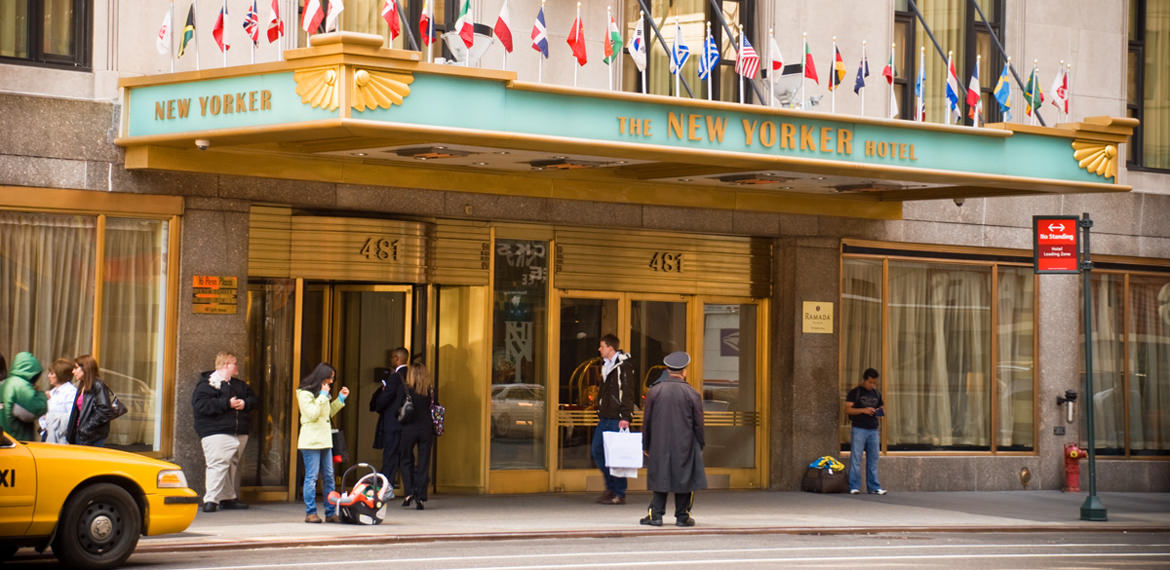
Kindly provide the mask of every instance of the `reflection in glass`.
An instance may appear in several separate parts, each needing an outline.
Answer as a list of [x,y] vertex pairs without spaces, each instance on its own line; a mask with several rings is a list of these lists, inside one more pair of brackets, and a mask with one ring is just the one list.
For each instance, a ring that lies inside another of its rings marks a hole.
[[1006,451],[1031,451],[1034,445],[1033,383],[1035,364],[1033,351],[1034,341],[1034,273],[1030,267],[999,267],[997,350],[998,429],[996,436],[996,449]]
[[[1125,357],[1123,340],[1123,275],[1093,272],[1091,284],[1092,318],[1093,383],[1094,393],[1091,399],[1094,408],[1096,453],[1122,456],[1125,452],[1123,362]],[[1087,434],[1087,428],[1084,424],[1085,414],[1081,414],[1081,434]],[[1080,303],[1080,322],[1083,322],[1083,303]],[[1080,385],[1084,386],[1084,372],[1082,368]],[[1081,445],[1087,445],[1086,437],[1082,436]],[[1083,330],[1079,344],[1083,351]],[[1083,369],[1083,353],[1080,360]]]
[[1130,277],[1130,321],[1128,333],[1130,341],[1130,373],[1128,382],[1130,430],[1130,450],[1133,455],[1170,455],[1170,279],[1164,276],[1135,276]]
[[601,360],[598,351],[601,335],[616,333],[617,321],[617,301],[610,299],[582,299],[564,298],[561,305],[559,379],[558,433],[559,443],[558,466],[563,469],[581,469],[593,467],[590,450],[593,427],[596,423],[596,396],[600,381]]
[[547,357],[542,340],[546,338],[548,269],[549,265],[548,242],[542,241],[498,239],[496,245],[495,256],[491,409],[491,438],[490,465],[492,469],[546,469],[544,438],[546,430],[545,410]]
[[635,397],[636,409],[642,409],[642,402],[647,388],[661,376],[665,369],[662,363],[664,357],[672,352],[686,350],[686,302],[644,301],[636,300],[631,302],[631,339],[628,350],[635,362],[642,364],[636,367],[642,374],[643,380]]
[[[863,370],[870,368],[881,369],[882,276],[883,264],[882,260],[846,258],[842,264],[841,323],[840,330],[842,378],[839,400],[843,401],[848,391],[859,384]],[[850,420],[842,413],[839,435],[843,451],[850,449]]]
[[750,468],[755,466],[755,412],[757,340],[757,306],[748,304],[704,304],[703,384],[702,390],[704,414],[707,421],[704,462],[707,467]]
[[288,476],[289,429],[293,390],[299,382],[293,378],[293,336],[295,312],[295,280],[285,279],[267,283],[250,281],[248,285],[247,314],[248,351],[241,364],[241,379],[248,383],[260,401],[259,408],[252,415],[252,426],[241,469],[241,483],[245,486],[279,486],[287,484]]

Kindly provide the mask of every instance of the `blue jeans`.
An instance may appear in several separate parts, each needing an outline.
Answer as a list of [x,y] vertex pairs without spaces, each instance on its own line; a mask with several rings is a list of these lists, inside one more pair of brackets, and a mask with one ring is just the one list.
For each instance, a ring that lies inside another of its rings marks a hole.
[[336,505],[329,503],[327,498],[329,493],[334,490],[334,474],[331,448],[323,449],[300,449],[305,468],[305,474],[303,488],[303,492],[306,514],[317,514],[316,499],[316,483],[319,473],[323,480],[323,488],[322,495],[325,499],[326,506],[325,511],[326,517],[335,515]]
[[603,437],[602,432],[619,432],[619,419],[599,419],[592,442],[592,456],[595,464],[603,473],[606,489],[618,497],[625,497],[627,488],[627,478],[610,476],[609,470],[605,466],[605,459]]
[[851,433],[851,448],[849,474],[848,478],[850,489],[861,489],[860,480],[861,455],[864,450],[866,458],[866,474],[867,488],[869,492],[876,492],[882,488],[878,479],[878,463],[880,451],[879,429],[866,429],[853,426]]

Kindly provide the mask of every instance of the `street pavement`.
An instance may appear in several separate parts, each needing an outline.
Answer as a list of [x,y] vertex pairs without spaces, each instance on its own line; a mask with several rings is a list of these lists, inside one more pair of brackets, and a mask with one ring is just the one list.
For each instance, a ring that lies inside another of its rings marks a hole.
[[957,492],[891,493],[885,496],[761,491],[704,491],[697,494],[692,514],[698,524],[692,528],[674,527],[670,499],[663,528],[638,525],[638,519],[646,514],[649,493],[630,493],[627,505],[601,505],[593,502],[594,494],[574,493],[531,495],[433,495],[423,511],[399,507],[400,501],[392,501],[382,525],[305,524],[302,503],[254,503],[250,509],[199,514],[185,533],[142,538],[137,552],[195,551],[209,549],[279,547],[301,545],[358,544],[535,538],[571,538],[639,536],[649,533],[754,534],[848,534],[898,532],[1022,532],[1085,531],[1170,533],[1170,493],[1103,493],[1098,496],[1108,512],[1107,522],[1080,521],[1080,507],[1087,494],[1052,491]]

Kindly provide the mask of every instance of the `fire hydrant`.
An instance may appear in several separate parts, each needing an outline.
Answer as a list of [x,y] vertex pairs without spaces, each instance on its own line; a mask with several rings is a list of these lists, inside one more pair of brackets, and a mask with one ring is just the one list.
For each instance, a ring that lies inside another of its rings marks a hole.
[[1066,481],[1063,492],[1079,492],[1079,471],[1080,473],[1079,463],[1080,459],[1085,456],[1087,452],[1083,449],[1079,448],[1076,443],[1066,443],[1064,447],[1064,462],[1066,477]]

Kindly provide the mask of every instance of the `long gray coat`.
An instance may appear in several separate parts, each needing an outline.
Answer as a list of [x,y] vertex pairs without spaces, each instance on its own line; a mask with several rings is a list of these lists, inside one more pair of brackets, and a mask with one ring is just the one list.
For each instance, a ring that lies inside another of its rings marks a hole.
[[688,384],[681,379],[664,375],[647,393],[644,408],[643,445],[649,453],[647,464],[648,473],[647,488],[651,491],[684,493],[705,489],[707,485],[701,448],[705,445],[702,403],[700,395]]

